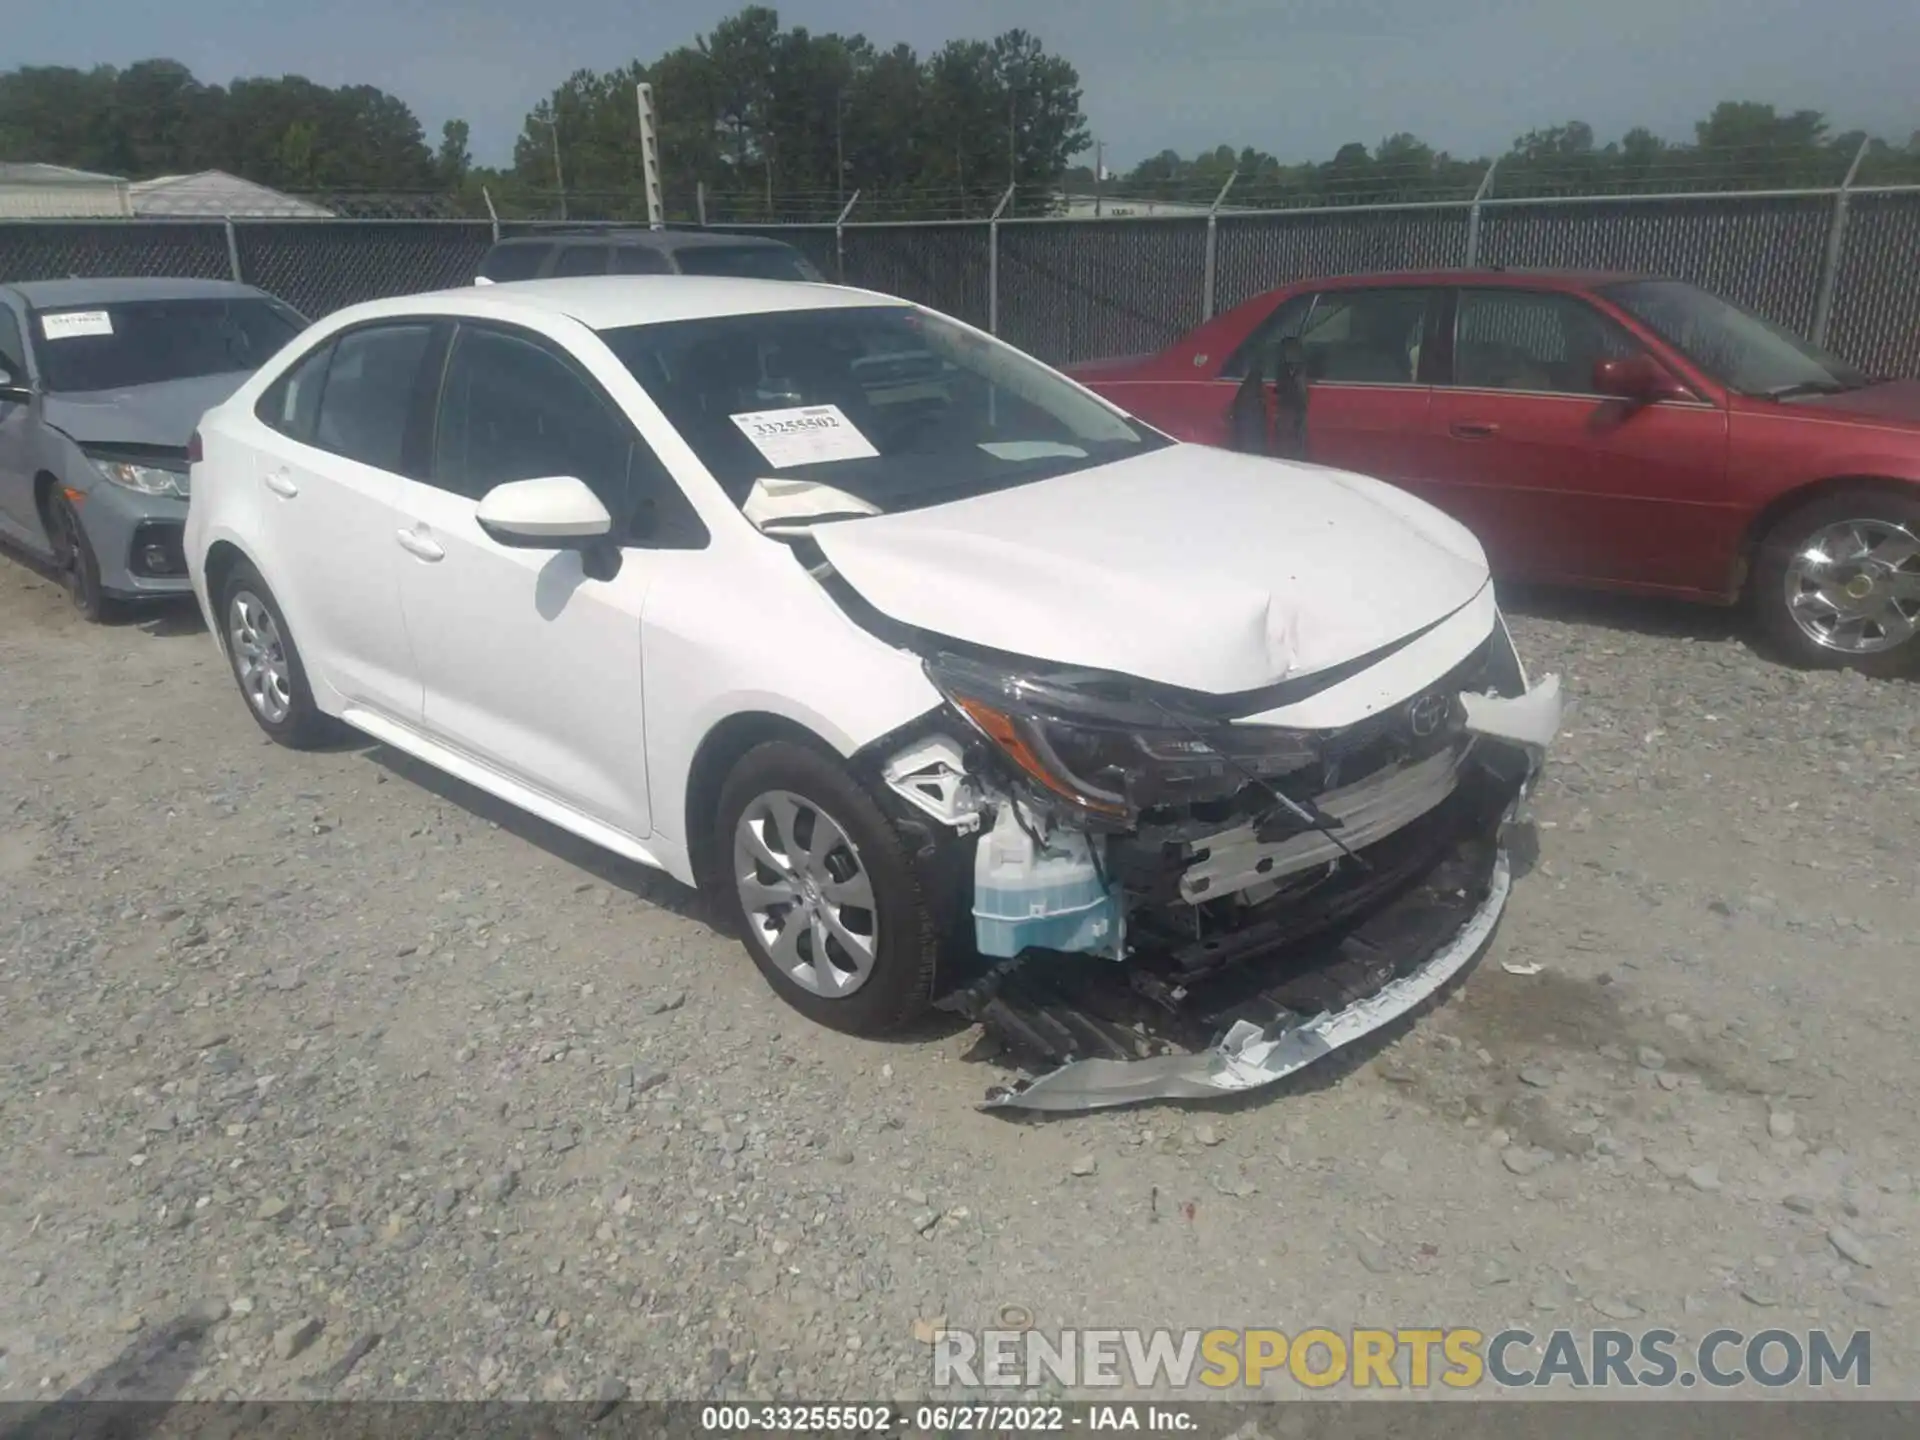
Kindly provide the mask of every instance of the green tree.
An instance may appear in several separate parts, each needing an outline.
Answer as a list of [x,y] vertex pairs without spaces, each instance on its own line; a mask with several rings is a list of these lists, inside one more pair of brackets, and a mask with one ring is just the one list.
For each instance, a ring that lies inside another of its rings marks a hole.
[[441,142],[435,158],[436,177],[447,189],[458,190],[463,186],[472,169],[472,159],[469,146],[470,128],[465,120],[456,118],[443,122]]

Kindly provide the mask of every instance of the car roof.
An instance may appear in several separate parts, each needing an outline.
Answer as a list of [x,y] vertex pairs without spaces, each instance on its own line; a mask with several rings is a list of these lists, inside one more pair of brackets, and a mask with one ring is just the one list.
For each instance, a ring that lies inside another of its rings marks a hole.
[[1659,278],[1642,272],[1587,269],[1466,267],[1360,273],[1301,280],[1280,288],[1291,290],[1417,285],[1547,286],[1551,288],[1583,289],[1618,282]]
[[140,301],[247,297],[256,299],[264,294],[258,288],[233,281],[171,277],[106,277],[12,282],[8,286],[36,310],[83,304],[110,304]]
[[910,305],[898,297],[823,283],[780,280],[662,275],[658,276],[600,276],[506,282],[368,302],[339,313],[355,323],[421,313],[507,318],[515,311],[565,316],[597,331],[683,320],[761,313]]
[[539,234],[507,237],[498,242],[501,247],[581,241],[611,243],[663,251],[720,247],[735,248],[794,249],[788,242],[758,235],[721,231],[689,231],[614,228],[610,229],[558,229]]

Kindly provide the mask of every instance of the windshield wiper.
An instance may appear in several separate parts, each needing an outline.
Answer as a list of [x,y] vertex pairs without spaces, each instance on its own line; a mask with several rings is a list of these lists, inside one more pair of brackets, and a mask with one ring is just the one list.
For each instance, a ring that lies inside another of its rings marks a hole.
[[1805,395],[1826,394],[1838,394],[1857,387],[1835,380],[1830,379],[1819,381],[1803,381],[1772,388],[1762,392],[1765,398],[1773,400],[1783,400]]

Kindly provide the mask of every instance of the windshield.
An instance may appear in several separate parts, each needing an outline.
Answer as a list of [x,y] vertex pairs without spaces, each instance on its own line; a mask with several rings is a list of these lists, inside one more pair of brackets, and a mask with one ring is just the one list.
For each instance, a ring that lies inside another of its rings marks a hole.
[[1172,442],[1109,408],[1037,361],[936,314],[897,304],[719,317],[616,329],[601,334],[737,505],[743,506],[759,481],[806,481],[841,492],[883,512],[905,510],[1054,477],[1160,448]]
[[783,245],[712,245],[684,247],[675,252],[678,268],[682,274],[717,277],[818,281],[824,277],[795,250]]
[[1837,393],[1871,384],[1870,378],[1854,367],[1776,325],[1692,285],[1675,281],[1638,281],[1606,286],[1600,292],[1640,321],[1718,381],[1743,394],[1784,398],[1799,394]]
[[45,389],[59,393],[114,390],[255,369],[304,328],[305,320],[288,307],[267,298],[212,298],[116,302],[38,311],[34,332]]

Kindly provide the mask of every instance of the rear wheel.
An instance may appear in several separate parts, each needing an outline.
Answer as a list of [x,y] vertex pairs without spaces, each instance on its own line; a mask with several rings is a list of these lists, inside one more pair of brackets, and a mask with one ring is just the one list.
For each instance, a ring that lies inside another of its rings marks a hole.
[[879,807],[834,757],[799,743],[775,741],[758,745],[736,764],[721,792],[715,852],[724,859],[719,900],[731,913],[751,958],[772,987],[796,1010],[831,1028],[872,1037],[897,1030],[923,1014],[930,1005],[938,947],[935,922],[910,858]]
[[115,608],[102,589],[99,565],[76,508],[61,490],[55,488],[48,496],[45,508],[46,527],[59,577],[75,610],[88,622],[99,623],[113,617]]
[[1920,496],[1862,487],[1828,495],[1784,517],[1763,540],[1752,588],[1760,626],[1787,658],[1810,668],[1854,668],[1877,676],[1903,676],[1920,672]]
[[297,647],[278,604],[269,588],[250,564],[237,561],[227,579],[220,602],[224,643],[236,681],[255,721],[272,740],[295,749],[310,749],[333,737],[334,724],[315,704]]

